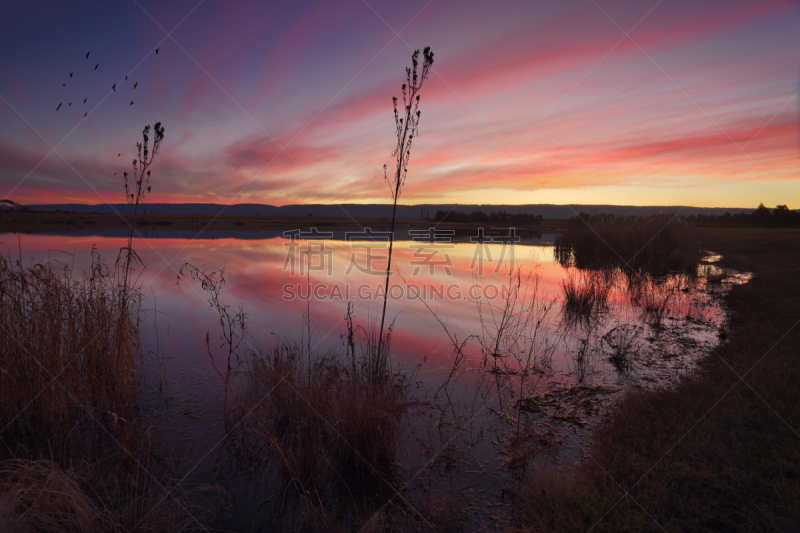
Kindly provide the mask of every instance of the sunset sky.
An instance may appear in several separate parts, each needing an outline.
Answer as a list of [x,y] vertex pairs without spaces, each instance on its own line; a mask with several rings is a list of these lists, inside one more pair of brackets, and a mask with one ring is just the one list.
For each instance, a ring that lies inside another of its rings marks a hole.
[[24,203],[124,203],[121,173],[129,169],[143,125],[161,121],[167,130],[163,148],[153,167],[152,202],[289,203],[390,203],[381,167],[393,164],[394,130],[391,97],[398,96],[412,50],[430,45],[435,55],[434,70],[422,90],[420,136],[415,141],[402,203],[556,203],[754,207],[760,202],[800,209],[800,2],[789,0],[580,0],[507,2],[449,1],[250,2],[122,0],[118,2],[4,2],[0,11],[0,196]]

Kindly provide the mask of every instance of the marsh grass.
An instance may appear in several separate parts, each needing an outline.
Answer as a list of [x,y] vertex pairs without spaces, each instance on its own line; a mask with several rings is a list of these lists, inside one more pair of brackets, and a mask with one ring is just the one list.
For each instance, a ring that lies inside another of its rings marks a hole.
[[[199,493],[181,488],[174,483],[175,462],[159,448],[155,419],[149,419],[142,406],[145,390],[162,386],[161,361],[145,347],[142,337],[142,295],[137,287],[125,281],[124,266],[111,267],[93,250],[90,269],[84,273],[57,262],[36,263],[27,268],[0,256],[0,309],[4,318],[0,333],[0,483],[1,517],[16,531],[174,531],[203,529],[193,514],[206,516],[197,504]],[[162,498],[164,488],[170,488],[173,496]]]
[[562,278],[561,283],[564,299],[562,308],[568,320],[585,319],[603,311],[608,308],[608,298],[614,286],[614,271],[609,269],[597,270],[588,270],[569,268],[565,278]]
[[232,468],[222,467],[233,477],[244,471],[250,477],[257,472],[259,493],[266,493],[267,522],[279,527],[333,530],[340,529],[341,521],[367,521],[376,502],[392,493],[390,484],[397,478],[396,456],[401,435],[408,426],[416,404],[411,395],[412,380],[418,368],[394,367],[389,354],[393,327],[391,323],[381,340],[377,325],[355,326],[350,305],[345,316],[347,327],[340,346],[322,353],[316,352],[311,342],[313,328],[309,307],[304,318],[301,338],[277,337],[264,347],[248,335],[247,315],[241,305],[236,313],[221,298],[226,275],[221,271],[210,272],[185,264],[181,273],[200,283],[209,296],[209,304],[220,317],[222,356],[215,354],[207,337],[209,358],[224,386],[226,447],[234,464]]
[[80,477],[73,471],[63,469],[53,462],[42,460],[37,461],[11,460],[0,464],[0,525],[3,531],[23,532],[32,531],[66,531],[78,533],[104,530],[108,531],[112,530],[111,517],[84,492],[80,485]]
[[0,402],[0,437],[9,446],[8,436],[15,435],[13,442],[21,443],[18,438],[32,437],[39,442],[48,442],[70,428],[88,409],[93,415],[128,420],[136,419],[143,381],[155,364],[143,345],[140,329],[142,314],[141,293],[128,287],[125,291],[117,269],[111,268],[93,251],[91,269],[80,276],[68,266],[49,262],[25,267],[0,257],[0,313],[4,317],[0,333],[0,388],[3,392]]
[[639,309],[643,320],[652,327],[657,329],[664,327],[664,320],[673,316],[680,303],[680,280],[668,278],[659,278],[644,274],[646,275],[626,275],[627,282],[625,290],[630,304]]
[[[377,328],[371,327],[369,333],[355,334],[355,351],[336,350],[310,356],[302,342],[291,338],[276,339],[270,346],[250,352],[241,374],[241,392],[232,396],[226,426],[231,432],[226,444],[237,469],[256,473],[257,490],[264,496],[264,519],[275,527],[330,531],[345,530],[368,521],[372,512],[394,494],[391,487],[399,478],[398,452],[401,436],[411,423],[415,404],[410,395],[412,373],[402,368],[391,368],[389,356],[377,352]],[[390,329],[384,337],[383,349],[389,350]]]
[[743,257],[755,272],[751,282],[734,286],[724,299],[732,312],[730,334],[702,363],[702,372],[682,380],[673,388],[628,391],[613,407],[585,455],[569,472],[552,467],[532,469],[532,475],[514,488],[516,530],[521,531],[796,531],[800,522],[800,451],[796,429],[800,424],[798,345],[800,332],[796,326],[800,315],[800,277],[798,273],[798,230],[744,229],[707,229],[704,236],[723,257],[725,266],[730,257],[740,265]]
[[[349,354],[331,353],[308,358],[300,344],[289,339],[281,339],[263,351],[252,354],[251,366],[246,375],[248,389],[238,403],[254,418],[244,420],[243,429],[263,439],[268,445],[264,451],[279,467],[283,477],[299,488],[318,490],[337,478],[359,485],[381,477],[392,478],[395,451],[404,418],[413,404],[409,399],[410,376],[400,370],[391,368],[387,355],[377,352],[377,330],[371,335],[364,334],[362,349]],[[382,348],[388,349],[390,329]],[[252,408],[244,406],[254,405],[262,397],[262,402]]]
[[700,260],[698,235],[694,227],[684,217],[662,214],[644,216],[590,215],[583,213],[571,220],[567,231],[555,239],[555,257],[563,264],[573,264],[581,268],[596,269],[616,266],[625,271],[636,271],[662,274],[671,271],[692,271]]
[[[126,479],[124,486],[98,483],[102,478],[96,464],[80,470],[73,467],[62,467],[58,463],[43,459],[36,460],[14,459],[0,463],[0,522],[1,530],[18,533],[37,532],[121,532],[201,531],[205,529],[197,519],[208,519],[207,507],[198,505],[209,491],[207,486],[188,491],[169,481],[167,485],[175,497],[161,499],[159,487],[143,470]],[[125,500],[119,499],[123,490]]]

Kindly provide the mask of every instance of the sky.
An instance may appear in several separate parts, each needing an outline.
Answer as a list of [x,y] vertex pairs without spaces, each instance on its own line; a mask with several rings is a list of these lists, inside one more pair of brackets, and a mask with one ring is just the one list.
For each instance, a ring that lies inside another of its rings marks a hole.
[[510,2],[428,0],[399,2],[381,0],[269,2],[195,0],[64,3],[32,1],[0,3],[0,197],[23,203],[124,203],[123,171],[130,171],[143,126],[161,121],[167,134],[152,167],[150,202],[295,203],[390,203],[390,192],[384,180],[383,164],[392,167],[395,142],[392,96],[399,96],[413,50],[431,46],[436,60],[421,92],[421,118],[400,203],[685,205],[711,207],[800,206],[800,3],[796,0],[560,0]]

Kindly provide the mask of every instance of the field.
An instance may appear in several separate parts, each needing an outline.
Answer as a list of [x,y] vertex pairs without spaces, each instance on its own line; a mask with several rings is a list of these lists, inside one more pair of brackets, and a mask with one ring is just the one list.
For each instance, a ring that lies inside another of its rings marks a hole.
[[755,273],[751,282],[733,288],[726,301],[732,312],[730,331],[723,333],[725,341],[706,359],[701,377],[684,381],[674,389],[630,394],[616,406],[609,421],[597,432],[595,443],[571,475],[545,467],[516,489],[519,528],[528,531],[634,531],[797,531],[800,524],[800,374],[800,230],[708,228],[702,231],[703,246],[723,255],[723,265]]

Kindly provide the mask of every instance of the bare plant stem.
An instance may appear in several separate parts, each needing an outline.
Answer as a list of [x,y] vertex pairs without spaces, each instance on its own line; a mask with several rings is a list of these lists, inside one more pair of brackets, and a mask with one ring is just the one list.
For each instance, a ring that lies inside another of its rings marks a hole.
[[393,96],[393,102],[397,140],[396,148],[392,155],[396,156],[397,166],[393,179],[390,181],[386,173],[387,168],[384,164],[385,180],[389,183],[393,201],[392,220],[389,241],[389,250],[387,262],[384,298],[378,342],[378,356],[382,355],[384,347],[384,339],[383,335],[391,270],[391,261],[393,248],[397,201],[406,178],[411,146],[414,137],[418,132],[418,126],[421,113],[419,109],[420,94],[418,94],[428,74],[433,63],[433,54],[427,46],[423,52],[423,60],[422,71],[418,74],[418,62],[420,51],[416,49],[412,56],[412,67],[406,67],[407,83],[402,85],[403,102],[404,106],[402,117],[398,110],[398,98]]

